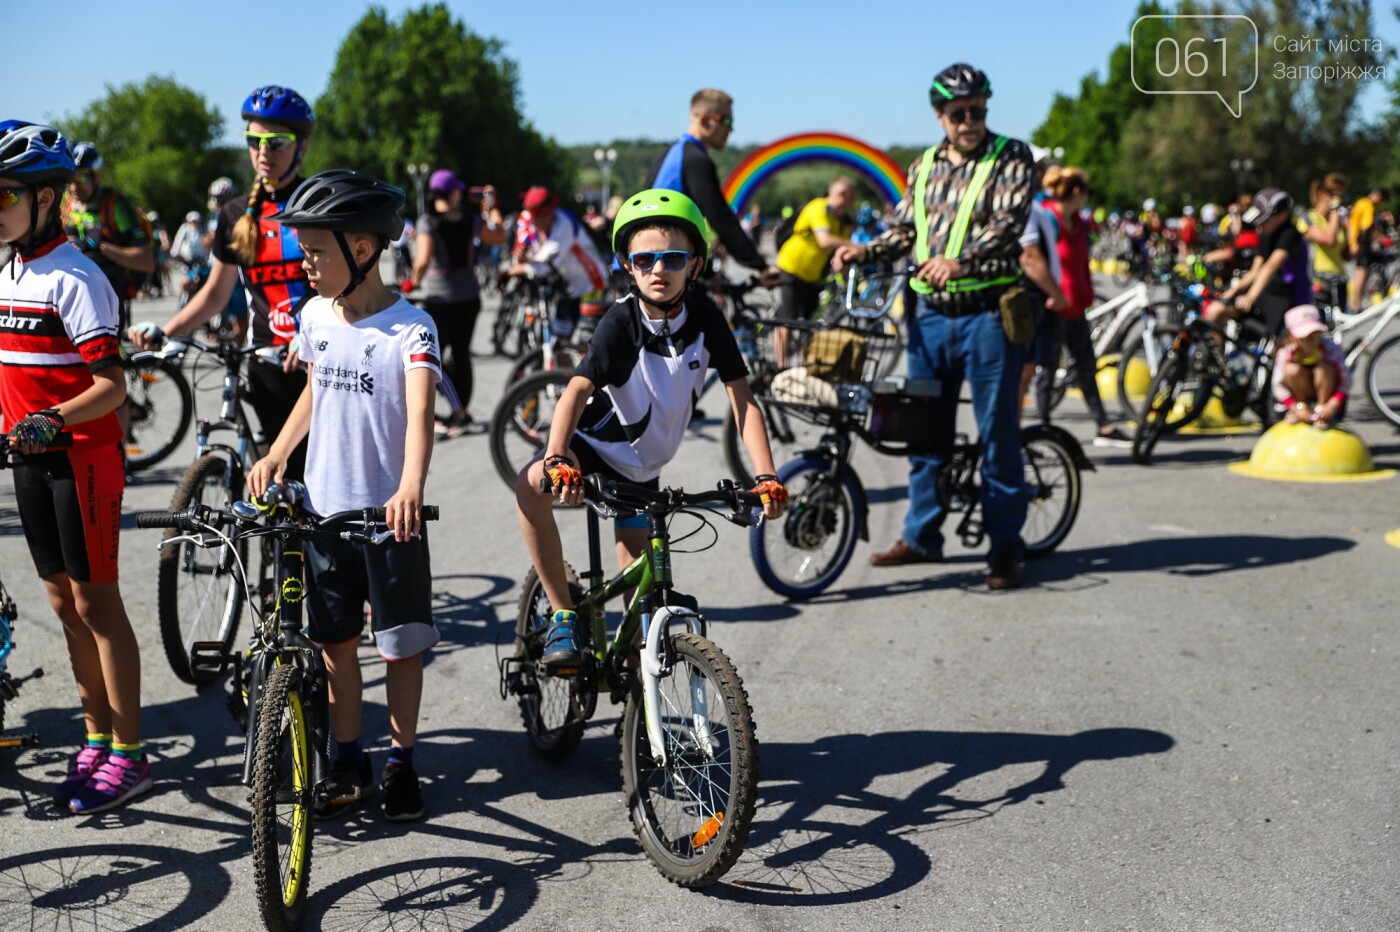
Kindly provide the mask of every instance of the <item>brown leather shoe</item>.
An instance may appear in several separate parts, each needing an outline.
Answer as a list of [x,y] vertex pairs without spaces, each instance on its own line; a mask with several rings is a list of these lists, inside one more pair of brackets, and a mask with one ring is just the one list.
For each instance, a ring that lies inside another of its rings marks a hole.
[[994,591],[1016,589],[1022,587],[1022,566],[1019,560],[1012,558],[998,558],[992,563],[987,576],[987,588]]
[[869,561],[872,566],[897,566],[910,564],[931,563],[937,563],[942,562],[942,553],[925,555],[915,550],[900,538],[892,547],[885,551],[872,554]]

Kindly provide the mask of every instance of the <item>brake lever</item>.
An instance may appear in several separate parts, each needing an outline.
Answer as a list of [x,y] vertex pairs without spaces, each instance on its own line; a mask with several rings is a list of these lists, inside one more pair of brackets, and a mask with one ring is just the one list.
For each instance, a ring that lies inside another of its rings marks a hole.
[[[342,531],[339,536],[345,540],[362,542],[378,546],[394,538],[394,532],[388,529],[381,531],[366,532],[360,531]],[[418,539],[420,534],[412,534],[409,539]]]

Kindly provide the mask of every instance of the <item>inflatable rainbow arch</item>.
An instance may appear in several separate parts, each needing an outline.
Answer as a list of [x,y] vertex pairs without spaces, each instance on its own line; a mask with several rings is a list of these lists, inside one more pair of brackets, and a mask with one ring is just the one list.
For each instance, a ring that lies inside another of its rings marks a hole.
[[906,179],[905,170],[891,159],[885,152],[847,135],[831,132],[806,132],[785,137],[754,151],[737,166],[724,182],[723,193],[734,212],[742,214],[756,190],[773,175],[790,166],[810,162],[831,162],[846,166],[871,184],[890,203],[898,202],[903,193]]

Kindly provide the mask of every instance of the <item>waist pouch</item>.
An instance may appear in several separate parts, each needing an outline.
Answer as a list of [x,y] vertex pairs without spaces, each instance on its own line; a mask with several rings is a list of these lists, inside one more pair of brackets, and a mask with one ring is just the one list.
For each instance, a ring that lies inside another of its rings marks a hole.
[[1012,345],[1024,345],[1035,335],[1037,316],[1039,311],[1034,293],[1023,287],[1015,286],[1006,290],[1001,296],[999,302],[1002,325],[1007,339]]

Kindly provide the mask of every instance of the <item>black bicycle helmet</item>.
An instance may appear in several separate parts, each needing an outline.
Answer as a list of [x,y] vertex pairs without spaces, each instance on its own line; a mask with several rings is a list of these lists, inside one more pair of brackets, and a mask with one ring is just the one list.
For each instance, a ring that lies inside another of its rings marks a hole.
[[[352,272],[351,282],[339,297],[347,296],[363,281],[385,247],[403,233],[404,221],[398,212],[405,202],[406,196],[403,190],[366,174],[346,169],[332,169],[318,174],[304,181],[297,187],[281,212],[269,218],[294,228],[314,228],[332,231]],[[373,234],[380,238],[379,248],[365,266],[356,266],[346,238],[346,233]]]
[[99,170],[104,167],[105,161],[96,146],[90,142],[79,142],[73,145],[72,151],[76,168],[80,170]]
[[931,104],[936,108],[947,102],[957,98],[977,95],[989,98],[993,95],[990,82],[985,73],[969,64],[960,62],[946,68],[934,77],[929,93]]
[[1256,227],[1280,213],[1292,212],[1293,200],[1289,194],[1276,187],[1267,187],[1260,190],[1255,194],[1250,206],[1241,216],[1241,222],[1248,226]]

